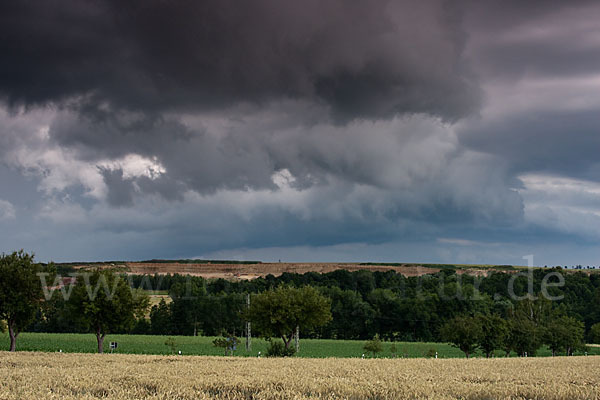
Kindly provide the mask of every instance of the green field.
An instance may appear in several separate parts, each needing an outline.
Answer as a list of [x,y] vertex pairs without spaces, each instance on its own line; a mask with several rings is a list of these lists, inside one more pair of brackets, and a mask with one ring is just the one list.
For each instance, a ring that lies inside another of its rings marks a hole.
[[[92,353],[96,351],[96,337],[92,334],[67,334],[29,333],[25,332],[20,335],[17,342],[17,351],[67,352]],[[329,357],[361,357],[364,352],[363,347],[365,341],[326,340],[322,339],[302,339],[300,343],[300,357],[322,358]],[[111,341],[118,341],[117,353],[140,354],[170,354],[172,350],[164,343],[169,336],[129,335],[107,335],[105,342],[105,351],[110,352],[109,345]],[[412,358],[425,357],[437,351],[440,358],[459,358],[465,356],[461,351],[447,344],[435,343],[395,342],[396,352],[395,356]],[[171,336],[175,341],[176,352],[181,351],[183,355],[223,355],[223,350],[212,346],[213,337]],[[240,343],[234,355],[249,357],[257,356],[259,351],[264,355],[268,344],[263,339],[252,339],[252,350],[246,353],[244,342]],[[9,346],[9,339],[6,333],[0,335],[0,349],[7,350]],[[384,342],[384,352],[380,353],[379,357],[392,357],[395,355],[390,352],[391,342]],[[600,355],[600,347],[589,347],[588,354]],[[538,355],[543,356],[550,356],[550,351],[541,348]],[[498,356],[504,355],[499,351]]]

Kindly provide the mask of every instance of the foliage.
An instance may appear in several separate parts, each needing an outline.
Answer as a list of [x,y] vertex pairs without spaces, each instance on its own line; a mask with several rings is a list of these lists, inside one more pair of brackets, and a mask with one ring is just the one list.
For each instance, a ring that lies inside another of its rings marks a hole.
[[505,349],[505,343],[509,336],[509,328],[507,322],[498,315],[494,314],[490,315],[483,315],[479,314],[476,319],[481,327],[481,334],[477,344],[485,354],[487,358],[490,358],[493,352],[498,349]]
[[568,355],[572,355],[574,350],[584,348],[583,340],[584,334],[584,327],[582,322],[572,317],[565,316],[561,316],[553,319],[549,322],[545,328],[544,335],[544,342],[551,349],[553,357],[557,352],[564,351]]
[[445,324],[442,328],[440,334],[446,341],[451,343],[465,353],[467,359],[478,348],[481,341],[482,333],[482,328],[477,318],[468,316],[457,316]]
[[281,286],[276,289],[266,291],[252,297],[251,304],[245,315],[246,319],[252,321],[254,327],[266,337],[278,337],[282,339],[287,349],[298,326],[302,331],[309,331],[325,324],[331,320],[331,304],[330,300],[311,287],[294,288]]
[[226,337],[222,337],[216,338],[212,342],[214,346],[224,349],[224,354],[225,356],[229,355],[233,356],[239,342],[239,339],[233,335],[227,335]]
[[596,344],[600,344],[600,322],[591,326],[589,336],[589,342],[592,343]]
[[172,329],[171,311],[170,307],[163,298],[158,304],[153,306],[150,312],[150,322],[151,328],[150,330],[152,334],[159,335],[171,334],[173,330]]
[[0,257],[0,320],[5,320],[11,338],[10,351],[16,351],[16,341],[21,331],[25,329],[34,319],[44,295],[39,273],[46,272],[41,265],[34,262],[34,256],[21,250],[8,255],[4,254]]
[[175,354],[176,352],[176,344],[177,346],[175,339],[171,337],[169,337],[165,340],[164,344],[170,349],[171,354]]
[[542,344],[542,339],[544,331],[543,328],[537,325],[531,319],[520,317],[515,317],[509,320],[510,333],[505,348],[508,351],[513,350],[520,356],[535,356],[539,348]]
[[102,354],[104,337],[109,333],[131,328],[138,316],[143,315],[148,305],[148,297],[138,291],[133,291],[122,277],[109,270],[97,270],[91,273],[79,276],[73,289],[68,303],[72,320],[76,321],[79,325],[92,331],[96,335],[98,344],[98,352]]
[[363,347],[363,348],[367,353],[371,353],[374,356],[383,351],[383,345],[381,340],[378,335],[375,335],[371,340],[367,341]]
[[[525,296],[529,287],[528,277],[494,270],[485,277],[456,274],[451,268],[444,268],[441,272],[407,278],[393,271],[352,271],[338,270],[323,274],[312,272],[303,274],[285,273],[277,277],[271,275],[251,280],[228,281],[223,279],[205,280],[199,277],[176,275],[130,276],[132,285],[148,289],[169,291],[175,285],[193,285],[205,288],[205,296],[198,302],[199,311],[194,316],[189,310],[189,300],[173,298],[181,304],[170,310],[173,334],[194,335],[194,330],[209,335],[217,335],[223,330],[240,332],[244,323],[238,313],[245,308],[245,293],[261,293],[284,284],[291,287],[312,286],[331,300],[332,320],[320,328],[302,332],[303,338],[313,337],[366,340],[377,334],[385,340],[434,341],[441,340],[440,329],[447,321],[458,315],[495,314],[509,320],[521,301],[512,298],[508,289],[512,280],[516,296]],[[552,296],[563,296],[562,300],[540,303],[541,308],[529,311],[529,320],[533,311],[535,326],[543,326],[546,321],[536,319],[550,309],[563,308],[567,314],[583,321],[588,331],[593,324],[600,322],[600,308],[594,305],[600,304],[600,274],[595,271],[590,274],[551,268],[532,270],[531,277],[534,290],[539,291],[546,274],[562,274],[565,285],[558,287],[550,287],[548,291]],[[509,342],[502,347],[512,348]]]
[[508,340],[505,347],[514,350],[519,356],[535,356],[537,351],[543,343],[545,328],[551,316],[551,305],[550,301],[538,295],[536,299],[526,299],[517,303],[515,309],[509,313],[509,317],[508,322],[510,331]]
[[295,355],[296,351],[294,347],[286,347],[282,341],[276,340],[271,340],[268,346],[266,353],[266,357],[290,357]]

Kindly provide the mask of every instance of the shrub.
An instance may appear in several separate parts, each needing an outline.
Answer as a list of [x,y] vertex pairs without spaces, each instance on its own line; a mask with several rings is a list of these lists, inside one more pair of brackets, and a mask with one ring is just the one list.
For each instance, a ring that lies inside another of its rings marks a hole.
[[174,338],[170,337],[166,339],[165,344],[167,346],[170,348],[172,354],[175,354],[176,350],[176,342]]
[[237,344],[239,340],[238,338],[232,335],[228,335],[227,337],[217,338],[212,342],[215,347],[224,348],[224,355],[233,355],[235,350],[237,349]]
[[383,345],[381,339],[380,339],[378,334],[376,334],[373,338],[365,343],[364,347],[363,347],[366,352],[370,352],[374,357],[378,353],[382,352],[383,350]]
[[282,341],[271,341],[267,349],[266,354],[267,357],[292,357],[295,353],[295,348],[292,347],[286,348]]

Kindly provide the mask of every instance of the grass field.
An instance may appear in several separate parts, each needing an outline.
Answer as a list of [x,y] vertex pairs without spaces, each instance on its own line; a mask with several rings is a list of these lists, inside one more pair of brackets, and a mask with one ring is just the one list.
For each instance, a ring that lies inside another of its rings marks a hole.
[[[17,351],[31,351],[54,352],[61,350],[68,353],[92,353],[96,351],[96,337],[92,334],[65,334],[31,333],[24,332],[20,335],[17,342]],[[322,339],[301,339],[299,357],[323,358],[328,357],[361,357],[364,352],[363,348],[365,341],[326,340]],[[109,342],[114,341],[118,342],[117,353],[138,354],[149,354],[166,355],[171,353],[171,349],[165,343],[168,336],[122,335],[107,335],[105,342],[105,350],[109,351]],[[437,351],[440,358],[450,358],[465,357],[461,351],[447,344],[441,343],[429,343],[395,342],[396,352],[395,356],[408,358],[425,357]],[[223,355],[223,350],[212,346],[213,337],[171,336],[175,341],[176,352],[181,351],[183,355]],[[244,342],[240,343],[234,355],[252,357],[257,356],[259,351],[264,355],[268,344],[263,340],[255,338],[252,342],[252,350],[246,353]],[[0,349],[8,349],[9,345],[8,334],[0,334]],[[391,342],[384,342],[384,352],[380,353],[380,357],[395,357],[390,351]],[[590,347],[587,353],[591,355],[596,354],[600,355],[600,347]],[[541,349],[538,355],[549,356],[550,352],[545,349]],[[499,351],[498,356],[504,355]]]
[[600,357],[581,357],[482,359],[393,359],[364,360],[358,359],[285,359],[165,356],[68,354],[50,353],[14,353],[0,352],[0,399],[132,399],[177,400],[206,399],[406,399],[536,399],[559,400],[600,399],[600,379],[596,376],[600,365]]

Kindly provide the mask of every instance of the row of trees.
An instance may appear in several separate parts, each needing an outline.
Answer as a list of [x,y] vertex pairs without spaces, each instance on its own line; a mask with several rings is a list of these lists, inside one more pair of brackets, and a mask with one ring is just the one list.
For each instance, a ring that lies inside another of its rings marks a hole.
[[[35,264],[32,257],[21,251],[0,258],[0,319],[6,319],[13,349],[18,333],[25,329],[50,332],[92,332],[96,334],[100,352],[105,333],[141,333],[179,335],[218,335],[222,333],[242,334],[246,319],[254,320],[257,335],[281,337],[288,347],[292,328],[301,326],[303,337],[350,339],[367,339],[377,335],[386,340],[407,340],[438,341],[451,339],[445,327],[461,318],[475,319],[483,332],[485,326],[483,316],[493,316],[492,326],[497,326],[500,319],[507,325],[509,334],[500,336],[522,355],[521,348],[533,355],[536,346],[523,344],[517,338],[537,338],[535,343],[549,343],[552,335],[568,326],[560,317],[568,316],[577,321],[583,321],[590,341],[600,340],[593,336],[600,333],[598,305],[600,301],[600,280],[598,276],[578,273],[565,275],[563,286],[551,288],[551,294],[562,299],[550,302],[540,295],[538,300],[516,301],[508,296],[506,288],[511,282],[520,296],[531,286],[536,287],[544,280],[543,270],[533,272],[531,283],[526,277],[512,278],[511,274],[495,273],[484,279],[458,275],[449,269],[430,275],[408,278],[393,272],[337,271],[327,274],[284,274],[278,278],[270,276],[250,282],[232,282],[180,276],[148,276],[126,277],[105,271],[79,277],[75,285],[56,289],[51,297],[47,297],[37,273],[47,273],[47,282],[53,282],[54,267]],[[148,316],[145,310],[149,300],[140,289],[167,290],[172,300],[155,305]],[[285,334],[259,321],[265,314],[272,323],[285,314],[297,319],[287,323]],[[310,323],[298,316],[299,310],[321,309],[316,304],[326,305],[327,313]],[[251,310],[246,307],[246,293],[252,293]],[[273,315],[274,304],[281,304],[279,314]],[[477,347],[484,348],[483,338],[476,340]],[[475,328],[476,334],[465,334],[460,336],[482,337]],[[260,305],[262,312],[250,312]],[[287,293],[280,292],[282,286],[286,286]]]
[[[333,318],[328,324],[308,334],[314,337],[367,340],[377,334],[385,340],[424,341],[440,340],[439,330],[449,320],[459,315],[497,314],[506,319],[513,308],[528,295],[531,287],[537,296],[545,281],[555,284],[562,278],[562,284],[548,287],[547,294],[556,298],[552,303],[552,307],[583,322],[588,340],[592,340],[592,326],[600,321],[600,274],[579,272],[564,272],[559,269],[535,269],[528,278],[514,273],[492,272],[487,278],[456,274],[453,269],[445,269],[438,273],[416,277],[405,277],[392,271],[383,272],[339,270],[324,274],[313,273],[299,274],[285,273],[277,277],[269,276],[248,281],[204,280],[195,276],[188,281],[195,286],[203,288],[205,300],[209,305],[196,320],[199,329],[206,334],[217,334],[222,329],[232,329],[212,322],[225,318],[228,325],[235,324],[229,317],[245,304],[245,293],[258,293],[283,285],[295,287],[313,286],[331,300]],[[131,276],[133,287],[173,292],[174,287],[185,285],[186,276]],[[193,334],[193,317],[186,323],[179,314],[175,317],[176,333]],[[214,310],[219,310],[220,317],[214,317]],[[515,296],[511,296],[511,287]],[[180,327],[187,324],[187,328]]]
[[[97,270],[76,281],[75,285],[63,289],[68,291],[68,300],[64,302],[64,316],[73,325],[81,330],[94,332],[97,338],[99,353],[103,352],[103,340],[107,333],[131,329],[136,319],[141,317],[148,306],[148,297],[140,291],[132,290],[127,282],[120,276],[108,271]],[[53,265],[44,266],[34,262],[34,256],[21,250],[8,255],[4,254],[0,257],[0,318],[6,321],[10,339],[10,351],[15,351],[17,339],[20,333],[32,323],[36,316],[41,314],[49,288],[43,285],[41,277],[50,278],[50,282],[54,281],[52,275],[56,272]]]
[[[62,323],[76,327],[81,331],[92,332],[96,335],[99,354],[103,352],[105,334],[132,330],[147,322],[145,315],[149,305],[149,298],[141,289],[132,289],[123,276],[109,270],[96,270],[89,274],[80,275],[73,286],[52,288],[52,296],[48,296],[49,288],[43,285],[40,273],[45,279],[54,273],[52,266],[43,267],[33,262],[33,257],[22,251],[0,257],[0,319],[6,319],[11,340],[10,350],[15,352],[17,336],[38,314],[38,320],[45,320],[55,312],[57,303],[61,305],[60,316]],[[311,330],[323,325],[331,319],[331,302],[312,287],[297,288],[279,287],[253,296],[252,304],[243,310],[238,310],[234,318],[251,321],[264,337],[280,337],[287,350],[295,332],[300,329]],[[153,308],[150,314],[150,329],[157,329],[161,326],[172,328],[173,315],[183,314],[184,320],[193,316],[195,331],[198,314],[210,307],[204,288],[186,283],[173,286],[171,294],[175,300],[169,307],[164,301]]]
[[465,315],[457,316],[449,321],[441,328],[440,335],[445,341],[450,342],[464,352],[467,358],[480,348],[489,359],[497,349],[502,351],[508,356],[513,350],[520,356],[534,356],[539,348],[544,344],[551,350],[553,356],[560,352],[564,352],[568,355],[572,355],[574,351],[584,349],[584,327],[582,322],[576,319],[552,310],[548,301],[540,300],[525,300],[519,303],[506,319],[496,314],[478,314],[473,316]]

